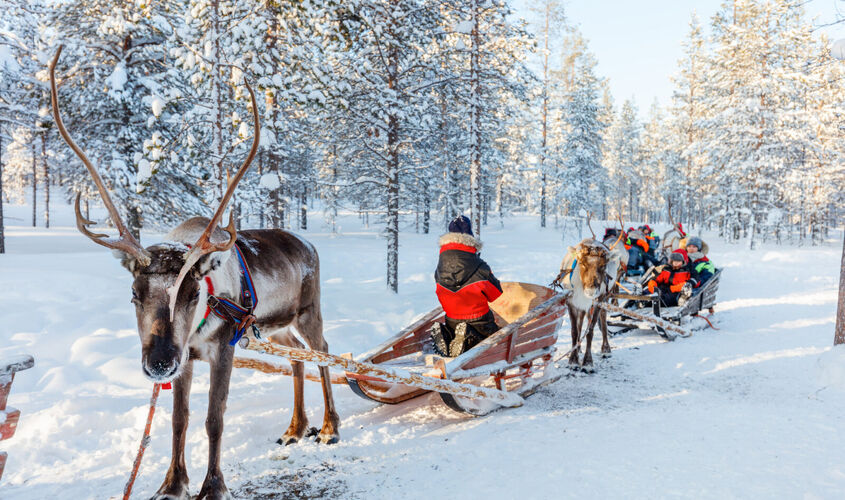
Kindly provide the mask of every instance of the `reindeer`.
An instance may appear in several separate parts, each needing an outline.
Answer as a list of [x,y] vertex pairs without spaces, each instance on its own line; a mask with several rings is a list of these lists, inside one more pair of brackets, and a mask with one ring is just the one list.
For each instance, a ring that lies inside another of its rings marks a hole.
[[672,205],[671,201],[667,201],[667,207],[668,217],[671,224],[672,228],[664,234],[661,246],[661,250],[664,258],[668,260],[668,256],[679,247],[681,241],[686,235],[682,228],[681,224],[676,223],[672,215]]
[[[603,359],[612,356],[608,338],[606,314],[605,310],[594,306],[594,302],[607,300],[611,292],[616,289],[616,285],[627,263],[627,254],[622,247],[621,251],[615,248],[622,237],[622,232],[618,236],[615,243],[609,247],[604,243],[597,240],[590,224],[591,213],[586,221],[593,238],[586,238],[575,247],[570,247],[569,251],[562,261],[560,273],[553,283],[564,287],[572,291],[571,299],[567,301],[569,311],[573,351],[570,356],[569,364],[572,369],[578,367],[582,370],[590,373],[594,372],[591,349],[594,328],[598,319],[602,332],[602,343],[601,352]],[[580,348],[576,348],[583,325],[584,319],[590,311],[586,335],[586,343],[583,361],[579,364]]]
[[[309,242],[283,230],[246,230],[237,234],[231,213],[228,226],[223,231],[218,225],[227,204],[257,151],[260,128],[256,99],[251,87],[245,82],[251,98],[255,133],[249,154],[231,181],[212,218],[194,217],[177,226],[165,237],[168,241],[143,248],[123,223],[97,170],[67,132],[60,116],[54,72],[62,50],[60,46],[49,66],[53,115],[60,134],[90,172],[120,237],[114,238],[92,233],[87,227],[95,223],[81,216],[78,195],[75,204],[77,229],[95,243],[114,250],[133,277],[132,292],[142,350],[141,367],[144,374],[155,383],[173,382],[172,455],[166,476],[154,499],[189,499],[189,482],[185,461],[185,445],[189,414],[189,401],[194,359],[207,360],[210,366],[209,406],[205,424],[209,442],[209,452],[207,473],[197,498],[231,498],[220,469],[221,438],[234,354],[233,331],[242,333],[253,325],[265,332],[270,340],[286,346],[328,351],[322,328],[318,253]],[[302,362],[292,362],[294,385],[294,406],[290,425],[277,442],[287,445],[303,438],[309,428],[303,401],[304,366]],[[324,420],[316,440],[325,443],[338,442],[339,420],[333,400],[328,367],[321,367],[320,371],[325,407]],[[250,303],[236,327],[217,316],[220,302],[246,302]],[[241,274],[251,276],[250,296],[244,295],[248,282]]]

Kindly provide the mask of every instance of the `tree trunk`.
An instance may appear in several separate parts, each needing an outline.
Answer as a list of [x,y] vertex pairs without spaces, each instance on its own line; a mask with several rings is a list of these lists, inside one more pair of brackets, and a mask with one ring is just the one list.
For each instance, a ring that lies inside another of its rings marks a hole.
[[838,299],[837,316],[835,331],[834,345],[842,344],[845,343],[845,238],[843,241],[843,250],[840,268],[840,278]]
[[44,176],[44,192],[45,196],[44,207],[44,218],[45,228],[50,228],[50,218],[49,206],[50,198],[50,174],[49,165],[47,160],[46,147],[46,130],[41,134],[42,144],[42,160]]
[[2,135],[2,130],[0,130],[0,254],[5,253],[5,238],[4,227],[3,202],[3,185],[2,181],[3,177],[3,165],[2,154],[3,150]]
[[[258,208],[259,222],[258,227],[264,230],[265,226],[265,209],[266,203],[262,201],[258,203]],[[263,176],[264,168],[265,149],[262,149],[259,154],[258,171],[259,180]]]
[[303,181],[303,184],[300,195],[300,230],[307,230],[307,187]]
[[430,197],[430,182],[427,176],[423,176],[423,234],[429,234],[430,228],[430,212],[431,208]]
[[544,33],[543,85],[542,108],[541,116],[542,122],[542,136],[540,158],[541,184],[540,205],[540,224],[541,228],[546,228],[546,208],[547,204],[546,199],[546,184],[547,180],[546,175],[547,138],[548,104],[548,56],[549,52],[548,48],[549,36],[550,10],[550,4],[546,1],[546,7]]
[[482,219],[481,208],[481,194],[482,176],[481,167],[482,141],[480,99],[481,92],[479,74],[480,68],[480,52],[479,13],[478,0],[473,0],[471,13],[473,25],[471,33],[472,41],[472,49],[470,55],[470,89],[471,101],[470,116],[472,131],[472,139],[470,169],[470,210],[472,223],[475,228],[476,236],[480,237]]
[[387,225],[386,229],[387,237],[387,286],[393,293],[398,293],[398,263],[399,241],[399,173],[398,130],[398,119],[392,115],[389,119],[388,144],[389,156],[387,186]]
[[36,227],[36,217],[37,209],[36,211],[37,193],[37,172],[36,149],[34,140],[31,145],[32,165],[32,227]]

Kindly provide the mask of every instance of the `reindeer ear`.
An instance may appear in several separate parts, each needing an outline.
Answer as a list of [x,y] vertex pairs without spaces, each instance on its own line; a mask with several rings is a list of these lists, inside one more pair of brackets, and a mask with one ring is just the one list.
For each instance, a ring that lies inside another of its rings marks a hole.
[[137,277],[140,273],[141,266],[136,257],[128,253],[121,250],[113,249],[112,254],[113,256],[121,261],[121,265],[131,273],[133,277]]
[[202,256],[192,268],[191,273],[194,279],[200,279],[218,268],[226,262],[231,255],[231,250],[227,251],[219,252],[213,252]]

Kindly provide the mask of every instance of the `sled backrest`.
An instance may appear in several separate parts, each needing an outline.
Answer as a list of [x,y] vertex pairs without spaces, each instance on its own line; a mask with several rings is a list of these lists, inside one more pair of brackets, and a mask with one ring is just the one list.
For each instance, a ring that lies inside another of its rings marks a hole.
[[[551,298],[555,294],[552,290],[543,286],[529,283],[513,282],[501,282],[503,293],[497,300],[489,305],[497,317],[497,324],[500,317],[506,323],[510,323],[519,318],[533,308]],[[501,324],[498,326],[505,326]]]

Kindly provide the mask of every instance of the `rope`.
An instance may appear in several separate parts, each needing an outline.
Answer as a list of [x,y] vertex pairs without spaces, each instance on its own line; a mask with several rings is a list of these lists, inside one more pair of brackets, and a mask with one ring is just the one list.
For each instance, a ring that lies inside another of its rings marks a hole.
[[711,328],[715,330],[720,330],[720,329],[714,326],[709,319],[708,316],[701,315],[697,314],[693,315],[700,318],[701,318],[705,320],[709,326]]
[[150,440],[150,430],[161,385],[156,382],[153,387],[149,411],[144,432],[138,452],[134,462],[130,477],[124,488],[123,500],[129,500],[132,488],[138,472],[146,448],[149,444]]

